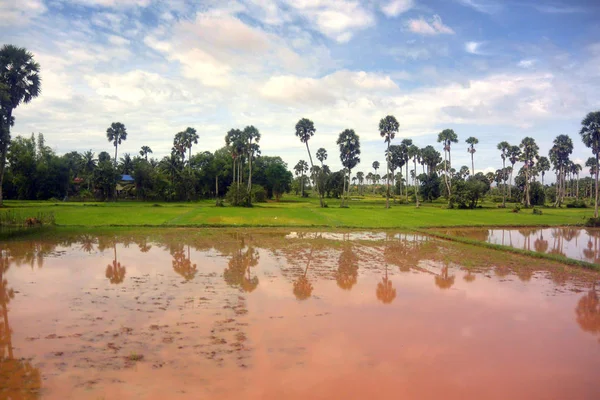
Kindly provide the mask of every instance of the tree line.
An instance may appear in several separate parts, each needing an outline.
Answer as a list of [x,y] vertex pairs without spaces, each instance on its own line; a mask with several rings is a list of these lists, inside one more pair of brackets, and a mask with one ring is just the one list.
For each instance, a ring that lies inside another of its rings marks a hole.
[[[544,175],[552,169],[556,175],[552,200],[554,207],[564,203],[568,185],[576,181],[576,198],[579,198],[579,174],[584,168],[570,160],[574,143],[568,135],[557,136],[547,157],[539,155],[539,147],[533,138],[527,136],[516,146],[503,141],[497,146],[503,167],[494,173],[475,173],[475,155],[479,141],[473,136],[465,140],[471,159],[471,167],[452,168],[452,146],[458,142],[458,135],[451,129],[442,129],[437,138],[444,156],[431,145],[420,148],[407,138],[396,144],[392,143],[401,128],[398,121],[392,114],[382,118],[378,127],[385,144],[384,156],[386,173],[381,177],[378,173],[381,164],[376,160],[371,165],[375,173],[359,171],[351,177],[361,161],[360,138],[353,129],[346,129],[339,134],[337,141],[342,170],[333,173],[326,164],[327,152],[324,148],[317,149],[316,156],[321,165],[314,164],[308,141],[316,134],[315,123],[304,117],[295,125],[295,134],[306,147],[309,163],[301,159],[295,166],[296,180],[280,157],[261,156],[259,130],[253,126],[228,131],[225,137],[225,146],[212,153],[207,151],[192,154],[192,147],[198,143],[199,135],[191,126],[175,134],[170,155],[158,160],[151,157],[152,149],[145,144],[133,158],[129,153],[118,158],[118,147],[128,138],[125,124],[113,122],[106,131],[107,140],[114,146],[114,157],[103,151],[96,156],[91,150],[83,153],[72,152],[58,157],[45,144],[43,136],[11,139],[10,131],[15,121],[13,112],[19,105],[30,102],[41,93],[40,66],[26,49],[5,44],[0,50],[0,206],[4,197],[28,199],[63,198],[72,194],[82,197],[108,199],[121,195],[146,200],[190,200],[209,197],[224,198],[233,205],[247,205],[269,198],[277,198],[296,187],[304,196],[306,185],[313,187],[322,208],[326,206],[325,196],[342,197],[341,206],[347,207],[351,188],[364,195],[365,182],[372,185],[375,192],[381,180],[385,181],[386,208],[397,195],[405,195],[405,201],[413,200],[418,208],[420,200],[432,200],[444,195],[449,206],[474,207],[495,182],[502,195],[502,206],[506,206],[506,198],[514,199],[512,191],[517,189],[518,199],[527,207],[539,203],[539,191],[545,194]],[[583,119],[579,133],[585,146],[591,149],[593,155],[585,164],[594,178],[595,218],[598,218],[598,168],[600,148],[600,111],[591,112]],[[133,183],[122,182],[121,175],[133,175]],[[541,175],[541,186],[535,179]]]

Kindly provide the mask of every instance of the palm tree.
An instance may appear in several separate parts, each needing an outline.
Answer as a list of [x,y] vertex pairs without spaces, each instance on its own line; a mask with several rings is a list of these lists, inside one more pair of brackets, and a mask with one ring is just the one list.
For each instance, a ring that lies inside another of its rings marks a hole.
[[0,50],[0,85],[1,89],[0,104],[0,206],[3,206],[3,194],[2,189],[7,153],[10,142],[10,128],[14,123],[13,111],[22,103],[26,104],[41,94],[41,80],[39,75],[40,67],[38,63],[34,60],[33,55],[24,48],[20,48],[12,45],[4,45]]
[[[588,113],[582,122],[582,127],[580,133],[583,142],[586,147],[591,148],[596,160],[595,166],[599,166],[600,150],[600,111]],[[598,172],[596,172],[595,181],[595,205],[594,218],[598,219],[598,198],[599,194],[598,185]]]
[[114,164],[116,167],[118,158],[117,157],[117,153],[118,147],[121,143],[127,139],[127,132],[125,127],[123,123],[117,122],[113,122],[109,128],[107,129],[106,134],[108,141],[113,143],[115,150]]
[[565,195],[565,176],[567,172],[567,168],[570,162],[569,157],[573,150],[573,143],[570,137],[566,135],[559,135],[554,139],[552,147],[549,152],[549,157],[553,164],[557,173],[557,192],[556,201],[554,205],[556,207],[561,205]]
[[97,162],[95,158],[95,154],[91,150],[87,150],[89,151],[84,152],[82,158],[82,168],[85,174],[88,185],[88,190],[90,190],[90,186],[95,168],[96,168]]
[[399,124],[395,117],[391,115],[389,115],[379,121],[379,128],[380,136],[384,138],[384,142],[387,144],[386,155],[387,166],[386,183],[387,187],[386,192],[386,208],[390,209],[389,208],[389,183],[390,169],[389,150],[391,142],[395,137],[398,132],[399,128]]
[[140,152],[139,151],[140,156],[144,157],[147,162],[148,160],[148,154],[153,152],[150,147],[145,145],[146,146],[142,146]]
[[[593,178],[597,175],[598,171],[598,163],[597,165],[598,160],[594,157],[589,157],[585,164],[585,166],[589,168],[590,176]],[[590,192],[590,201],[592,201],[592,189]]]
[[[244,130],[244,135],[247,142],[247,147],[249,162],[248,188],[248,193],[252,192],[251,191],[252,185],[252,160],[254,157],[254,155],[260,152],[258,142],[260,143],[261,135],[257,128],[251,125],[252,126],[247,126]],[[248,196],[250,202],[251,200],[251,196]]]
[[[353,168],[360,163],[360,143],[359,136],[351,129],[347,129],[340,133],[337,142],[340,152],[340,159],[343,165],[348,172],[348,181],[350,177],[352,168]],[[347,206],[347,201],[349,189],[346,191],[346,179],[344,176],[344,190],[346,193],[346,201],[343,197],[340,207]]]
[[476,150],[474,146],[479,143],[478,139],[474,137],[470,136],[465,142],[471,146],[468,147],[468,151],[471,155],[472,167],[472,176],[476,175],[475,174],[474,169],[474,154]]
[[[508,155],[508,151],[509,151],[511,147],[509,143],[505,141],[501,141],[497,146],[497,149],[501,151],[501,155],[503,166],[503,170],[507,169],[506,168],[506,159]],[[503,207],[506,207],[506,177],[504,178],[503,195]]]
[[511,163],[512,170],[511,170],[508,189],[508,196],[511,197],[511,191],[513,180],[513,176],[512,174],[514,170],[514,166],[517,161],[519,161],[521,154],[521,149],[520,147],[515,145],[511,145],[507,152],[507,155]]
[[[377,170],[379,169],[380,165],[381,164],[377,161],[374,161],[372,164],[372,166],[375,171],[374,175],[373,176],[375,180],[377,175]],[[373,193],[375,194],[376,187],[375,184],[373,186]],[[376,182],[372,182],[374,183]]]
[[404,139],[401,141],[400,148],[400,152],[406,168],[405,183],[406,200],[408,203],[408,185],[409,169],[409,165],[408,165],[410,158],[409,153],[409,149],[413,144],[412,140],[410,139]]
[[360,194],[362,195],[362,187],[365,177],[364,172],[360,171],[358,173],[357,171],[356,177],[358,180],[358,182],[360,190]]
[[530,187],[531,171],[535,164],[535,160],[538,156],[539,148],[534,139],[530,137],[525,137],[522,141],[520,145],[521,153],[520,160],[524,162],[525,178],[525,191],[524,204],[527,208],[531,206],[530,195]]
[[451,129],[445,129],[438,134],[437,143],[443,143],[444,153],[444,161],[448,161],[444,163],[445,167],[445,181],[448,192],[448,196],[450,197],[452,193],[451,186],[451,180],[448,179],[448,169],[451,168],[451,143],[458,143],[458,137],[456,133]]
[[537,168],[540,173],[541,173],[542,179],[542,186],[544,186],[544,179],[545,173],[549,171],[550,169],[550,163],[547,157],[543,156],[540,156],[537,163]]
[[133,163],[131,157],[129,153],[125,153],[123,157],[120,159],[120,163],[121,173],[125,175],[130,175],[133,169]]
[[[313,162],[309,147],[308,142],[313,135],[316,131],[314,124],[311,120],[305,118],[301,118],[298,122],[295,127],[295,134],[306,146],[311,166],[311,171],[314,167]],[[322,191],[320,189],[318,184],[318,180],[315,180],[316,184],[317,193],[319,194],[320,206],[323,207],[325,206],[323,199]]]
[[416,204],[416,207],[419,207],[419,201],[417,189],[417,182],[416,177],[417,173],[416,169],[418,168],[416,166],[417,160],[420,156],[420,150],[416,145],[413,145],[409,146],[408,151],[409,158],[412,158],[414,166],[414,175],[413,180],[414,188],[414,192]]
[[316,153],[316,158],[320,161],[321,165],[321,167],[322,169],[324,164],[323,164],[326,159],[327,161],[328,156],[327,152],[325,148],[319,148]]
[[299,160],[295,167],[294,166],[294,170],[297,176],[301,174],[301,181],[300,179],[301,187],[301,196],[304,197],[304,186],[305,188],[304,179],[304,175],[308,170],[308,164],[303,160]]

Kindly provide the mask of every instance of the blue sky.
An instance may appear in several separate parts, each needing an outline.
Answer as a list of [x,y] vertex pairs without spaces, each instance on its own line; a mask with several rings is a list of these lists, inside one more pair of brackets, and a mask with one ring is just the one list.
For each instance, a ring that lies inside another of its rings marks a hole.
[[328,149],[331,168],[340,168],[335,139],[343,129],[354,128],[361,138],[363,151],[360,169],[368,171],[373,160],[383,161],[384,144],[377,131],[378,120],[388,114],[395,114],[401,125],[396,141],[409,137],[419,146],[436,145],[436,134],[447,127],[456,130],[460,141],[453,149],[453,167],[470,163],[464,140],[471,135],[480,138],[475,169],[494,170],[502,164],[496,146],[502,139],[517,145],[524,136],[533,136],[546,156],[555,135],[569,134],[575,142],[574,160],[583,162],[591,155],[578,138],[579,124],[586,113],[600,108],[600,2],[591,0],[558,1],[510,0],[249,0],[241,1],[71,0],[0,0],[1,42],[23,46],[32,51],[42,67],[43,91],[41,97],[17,110],[14,134],[43,133],[57,152],[111,150],[104,132],[113,120],[125,123],[130,136],[119,152],[137,153],[141,145],[149,145],[158,158],[169,153],[174,134],[192,125],[202,137],[194,152],[221,148],[226,130],[253,124],[261,131],[263,155],[280,155],[292,166],[300,159],[306,159],[305,147],[294,137],[294,125],[302,116],[313,120],[318,131],[309,145]]

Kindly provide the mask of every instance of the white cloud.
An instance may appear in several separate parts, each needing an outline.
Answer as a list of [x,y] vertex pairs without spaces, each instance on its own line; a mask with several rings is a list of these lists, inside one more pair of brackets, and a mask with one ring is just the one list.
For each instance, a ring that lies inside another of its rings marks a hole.
[[532,59],[523,59],[522,61],[521,59],[517,65],[522,68],[529,68],[533,67],[536,61]]
[[151,0],[70,0],[70,2],[92,7],[120,8],[137,7],[145,7],[150,4]]
[[42,0],[4,0],[0,2],[0,25],[4,27],[9,26],[27,25],[32,19],[45,13],[47,9]]
[[485,0],[455,0],[463,5],[474,9],[479,12],[489,14],[493,14],[499,12],[502,8],[500,4],[495,1]]
[[408,21],[408,28],[411,32],[423,35],[453,34],[455,33],[449,26],[444,25],[439,15],[434,15],[430,22],[425,21],[423,18],[416,19],[412,19]]
[[483,43],[481,42],[470,41],[470,42],[465,43],[465,51],[471,54],[475,54],[477,55],[481,54],[480,51],[480,47],[481,47]]
[[568,6],[553,5],[547,4],[537,4],[533,6],[533,7],[540,12],[544,13],[555,14],[565,14],[578,13],[582,13],[586,12],[585,8],[580,7]]
[[384,14],[389,17],[396,17],[401,14],[406,12],[414,7],[414,0],[393,0],[381,5],[381,9]]
[[116,46],[125,46],[130,44],[130,40],[127,39],[120,36],[114,35],[109,35],[108,38],[109,43],[110,43]]

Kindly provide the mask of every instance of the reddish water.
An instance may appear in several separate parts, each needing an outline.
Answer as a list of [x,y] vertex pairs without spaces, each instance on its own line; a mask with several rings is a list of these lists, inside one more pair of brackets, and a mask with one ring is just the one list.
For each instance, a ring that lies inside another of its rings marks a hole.
[[599,275],[532,259],[401,234],[372,233],[248,232],[178,230],[149,235],[56,237],[48,240],[2,243],[0,301],[0,398],[153,399],[331,399],[336,398],[359,399],[600,399],[600,323],[599,284],[592,288]]

